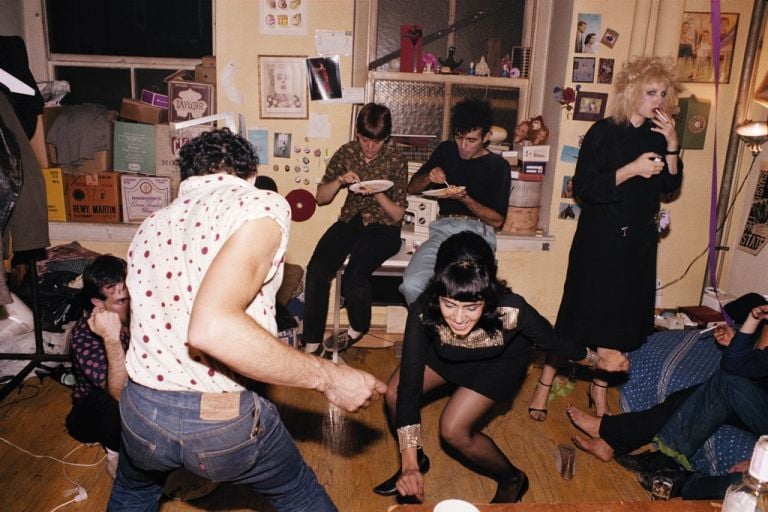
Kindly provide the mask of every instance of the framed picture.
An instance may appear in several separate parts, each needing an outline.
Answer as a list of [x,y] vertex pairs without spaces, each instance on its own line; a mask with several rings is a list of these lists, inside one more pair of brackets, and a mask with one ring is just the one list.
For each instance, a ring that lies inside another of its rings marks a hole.
[[578,83],[586,83],[584,82],[592,83],[594,80],[596,59],[593,57],[573,57],[573,64],[572,81]]
[[308,119],[308,97],[306,57],[300,56],[259,56],[259,78],[260,118],[283,119]]
[[[713,47],[713,40],[711,32],[711,12],[684,12],[678,48],[678,71],[684,82],[714,82],[714,71],[713,56],[718,54]],[[731,71],[739,17],[738,13],[720,13],[719,83],[729,83]]]
[[599,42],[597,38],[601,31],[601,15],[590,13],[579,13],[577,22],[575,43],[574,50],[575,53],[598,53],[598,48]]
[[342,98],[342,93],[340,73],[339,56],[332,57],[319,57],[306,59],[309,82],[309,88],[311,100],[324,100]]
[[611,84],[613,80],[614,59],[600,58],[598,68],[597,83],[604,84]]
[[573,120],[596,121],[604,117],[608,95],[607,93],[579,91],[576,98]]

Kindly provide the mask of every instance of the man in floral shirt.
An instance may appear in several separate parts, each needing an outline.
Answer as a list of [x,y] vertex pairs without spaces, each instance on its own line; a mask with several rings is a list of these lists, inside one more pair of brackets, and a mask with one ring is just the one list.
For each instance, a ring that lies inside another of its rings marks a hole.
[[76,381],[72,396],[73,407],[66,420],[66,427],[72,437],[83,443],[101,443],[107,451],[107,471],[114,479],[120,443],[120,420],[118,400],[127,378],[124,355],[128,345],[129,305],[130,301],[128,291],[125,285],[126,261],[110,255],[98,256],[84,271],[82,296],[87,314],[76,323],[71,335],[71,351]]
[[[338,336],[337,349],[343,350],[360,340],[370,327],[371,315],[371,291],[370,276],[384,261],[398,252],[401,246],[400,229],[407,202],[407,161],[401,153],[386,143],[391,133],[391,113],[386,106],[370,103],[362,108],[356,119],[356,140],[343,145],[333,156],[317,189],[317,203],[322,206],[330,203],[343,188],[350,187],[338,220],[324,234],[318,242],[307,268],[305,295],[306,305],[302,336],[307,352],[320,351],[327,317],[330,281],[349,256],[342,287],[350,324],[349,329]],[[325,350],[333,350],[333,336],[324,341]],[[375,184],[369,180],[378,180]]]

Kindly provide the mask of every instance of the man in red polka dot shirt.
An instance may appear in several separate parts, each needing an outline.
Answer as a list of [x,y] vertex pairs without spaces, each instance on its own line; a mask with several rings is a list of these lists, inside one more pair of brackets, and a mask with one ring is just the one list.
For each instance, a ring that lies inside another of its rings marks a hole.
[[332,511],[337,510],[309,466],[304,461],[273,404],[255,392],[253,381],[318,390],[332,403],[350,412],[369,406],[386,391],[386,385],[368,373],[332,363],[281,343],[276,337],[275,296],[281,283],[290,223],[290,207],[279,194],[255,188],[257,157],[249,142],[225,129],[205,133],[187,143],[180,152],[181,183],[178,199],[143,222],[129,247],[127,284],[132,295],[131,344],[125,360],[129,378],[121,399],[122,441],[120,462],[108,510],[154,510],[163,492],[162,483],[168,472],[181,467],[208,480],[240,483],[267,497],[278,511]]

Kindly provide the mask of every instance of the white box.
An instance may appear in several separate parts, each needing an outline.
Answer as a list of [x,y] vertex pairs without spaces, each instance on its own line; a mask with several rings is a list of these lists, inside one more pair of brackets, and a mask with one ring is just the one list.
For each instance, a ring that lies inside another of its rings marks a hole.
[[524,162],[548,162],[550,154],[550,145],[539,145],[537,146],[522,146],[522,155],[521,160]]
[[171,200],[171,180],[167,177],[121,175],[121,184],[123,223],[140,223],[156,211],[168,205]]
[[733,296],[722,290],[718,290],[716,295],[714,287],[705,287],[701,303],[702,306],[707,306],[716,311],[721,311],[721,304],[724,305],[734,300],[736,297]]

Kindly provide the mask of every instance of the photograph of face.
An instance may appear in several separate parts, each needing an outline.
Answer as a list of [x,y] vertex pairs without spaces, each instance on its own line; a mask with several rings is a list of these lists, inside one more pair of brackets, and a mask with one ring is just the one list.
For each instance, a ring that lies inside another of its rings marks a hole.
[[684,12],[680,32],[678,47],[678,69],[683,81],[692,82],[715,82],[713,57],[719,54],[719,83],[729,83],[739,14],[735,13],[722,13],[720,19],[720,45],[719,50],[713,47],[713,39],[711,31],[711,14],[707,12]]
[[576,28],[576,34],[574,44],[574,53],[597,53],[599,44],[597,38],[601,31],[601,15],[589,13],[579,13]]
[[597,83],[606,84],[611,84],[613,79],[614,59],[610,59],[600,58],[599,61],[598,70]]
[[573,198],[573,176],[564,176],[561,191],[561,198],[569,199]]

